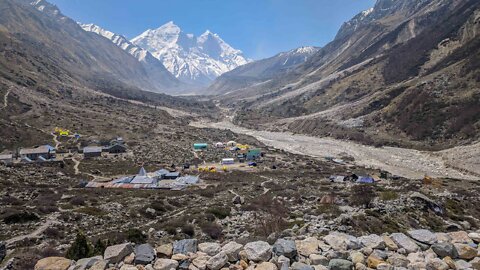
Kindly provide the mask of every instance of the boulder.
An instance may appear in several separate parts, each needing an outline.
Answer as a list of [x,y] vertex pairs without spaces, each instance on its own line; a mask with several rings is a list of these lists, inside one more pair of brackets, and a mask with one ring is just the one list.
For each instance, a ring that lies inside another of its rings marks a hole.
[[134,263],[135,255],[135,253],[132,253],[130,254],[123,259],[123,263],[126,264],[130,264],[130,265]]
[[279,239],[274,243],[274,244],[272,249],[274,254],[278,256],[282,255],[288,258],[292,259],[296,257],[297,255],[297,248],[295,243],[293,240]]
[[133,252],[134,250],[131,244],[129,243],[123,243],[125,244],[121,244],[107,247],[104,253],[104,259],[110,263],[116,264],[117,263],[121,261],[127,256]]
[[207,262],[209,261],[211,257],[207,255],[199,255],[201,256],[197,256],[192,262],[192,264],[200,270],[205,270],[207,266]]
[[384,239],[380,236],[375,234],[370,234],[372,235],[362,236],[358,238],[358,239],[363,246],[368,248],[375,249],[383,249],[386,247]]
[[425,262],[425,257],[423,253],[421,252],[414,252],[416,253],[412,253],[408,254],[407,258],[410,262],[410,263]]
[[469,233],[468,236],[471,240],[472,239],[474,242],[479,243],[480,243],[480,233],[474,232],[471,233]]
[[390,235],[390,237],[400,248],[404,248],[405,249],[407,253],[411,253],[416,252],[420,250],[420,248],[414,241],[404,234],[402,233],[394,233]]
[[73,263],[73,261],[62,257],[48,257],[43,259],[42,259],[37,262],[34,268],[34,270],[68,270]]
[[136,266],[127,264],[125,264],[121,266],[119,270],[138,270],[138,268]]
[[278,257],[277,261],[277,265],[280,270],[288,270],[290,266],[290,259],[282,255]]
[[151,245],[147,244],[142,244],[135,247],[135,256],[134,263],[137,264],[145,265],[149,264],[154,261],[156,252]]
[[245,251],[248,259],[256,262],[269,261],[272,255],[272,249],[270,245],[266,242],[262,241],[257,241],[255,242],[251,242],[245,245],[244,248]]
[[328,265],[328,258],[325,257],[325,256],[317,254],[311,254],[309,257],[309,258],[311,265],[324,265],[324,266]]
[[156,270],[176,270],[176,269],[179,265],[178,261],[169,259],[165,259],[161,258],[163,259],[157,259],[153,267]]
[[318,253],[319,249],[319,242],[317,238],[313,237],[310,237],[300,241],[295,241],[296,247],[298,254],[299,254],[306,257],[310,256],[312,254]]
[[450,268],[448,264],[442,260],[438,258],[435,258],[427,261],[426,269],[429,270],[447,270]]
[[456,269],[455,261],[450,257],[446,256],[448,257],[443,258],[443,261],[450,267],[448,268],[455,269]]
[[480,270],[480,257],[477,257],[469,262],[472,264],[472,268],[475,270]]
[[97,261],[88,269],[91,270],[105,270],[107,268],[108,264],[109,263],[105,260],[99,260],[101,261]]
[[275,264],[268,262],[263,262],[258,265],[257,265],[255,269],[258,270],[277,270],[277,266]]
[[173,245],[171,244],[166,244],[158,246],[157,245],[156,250],[157,256],[160,258],[169,258],[172,256],[173,252]]
[[464,260],[457,260],[455,263],[456,269],[459,270],[468,270],[472,269],[472,264]]
[[329,269],[332,270],[352,270],[354,265],[353,264],[353,263],[347,260],[341,259],[331,259],[329,263]]
[[398,245],[388,236],[384,235],[383,234],[382,238],[385,243],[385,245],[388,250],[395,251],[399,249]]
[[244,197],[238,195],[234,197],[232,201],[232,203],[237,205],[240,204],[244,204],[245,202],[245,201]]
[[418,229],[420,230],[411,230],[406,233],[413,239],[419,242],[426,244],[431,245],[437,242],[437,239],[435,234],[428,230],[422,229]]
[[184,261],[189,259],[189,256],[188,256],[184,254],[178,253],[180,254],[176,254],[172,255],[171,259],[173,260],[180,261]]
[[396,253],[394,253],[388,257],[387,262],[391,264],[392,266],[397,267],[402,267],[406,268],[408,265],[410,261],[408,260],[406,256]]
[[365,258],[364,254],[358,251],[353,251],[350,255],[351,260],[355,265],[361,263],[359,264],[364,264],[365,262]]
[[299,262],[295,262],[291,265],[291,269],[294,270],[314,270],[314,267],[306,264],[304,263]]
[[367,258],[367,266],[370,268],[377,269],[378,265],[386,262],[381,258],[372,254]]
[[84,270],[89,269],[98,261],[102,261],[104,257],[100,256],[96,256],[94,257],[81,259],[76,262],[75,266],[68,270]]
[[457,243],[468,244],[473,242],[471,238],[469,237],[467,232],[463,231],[458,231],[454,232],[449,232],[448,234],[451,239],[451,243]]
[[461,244],[455,243],[454,246],[457,252],[458,256],[458,258],[468,260],[470,260],[476,257],[478,253],[478,250],[474,248],[469,245],[465,244]]
[[313,266],[314,270],[329,270],[326,266],[320,265],[317,265]]
[[441,258],[447,257],[447,256],[451,258],[457,258],[458,254],[456,249],[454,245],[450,243],[444,242],[440,242],[442,243],[437,243],[431,246],[432,250]]
[[213,256],[217,254],[221,251],[221,246],[220,244],[211,242],[212,243],[200,243],[198,246],[198,250],[209,255],[209,256]]
[[438,243],[442,243],[445,242],[450,243],[452,239],[451,238],[447,233],[435,233],[437,240]]
[[234,262],[238,260],[239,258],[239,253],[242,249],[243,247],[244,246],[233,241],[231,241],[223,246],[221,249],[222,252],[225,252],[230,262]]
[[326,243],[328,244],[335,250],[341,251],[351,249],[359,249],[361,246],[360,241],[355,237],[347,234],[335,232],[331,232],[331,233],[323,238]]
[[181,254],[196,253],[197,251],[197,240],[195,239],[185,239],[183,240],[175,241],[173,245],[173,254]]
[[221,252],[212,257],[207,261],[207,265],[208,269],[214,270],[218,270],[228,263],[228,258],[226,254],[227,253]]
[[387,263],[380,263],[377,267],[376,269],[379,270],[394,270],[394,267],[391,265]]

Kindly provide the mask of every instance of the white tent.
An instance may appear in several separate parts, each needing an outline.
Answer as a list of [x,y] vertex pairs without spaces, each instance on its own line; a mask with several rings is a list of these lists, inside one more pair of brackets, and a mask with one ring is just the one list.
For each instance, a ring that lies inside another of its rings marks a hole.
[[229,141],[228,143],[227,141],[227,146],[232,147],[236,146],[238,144],[234,141]]

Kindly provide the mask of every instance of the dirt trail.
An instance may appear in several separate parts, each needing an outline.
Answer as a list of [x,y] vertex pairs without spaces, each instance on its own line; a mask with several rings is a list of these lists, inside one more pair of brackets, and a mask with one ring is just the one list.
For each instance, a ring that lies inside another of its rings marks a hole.
[[58,139],[58,135],[54,133],[51,133],[52,137],[53,135],[53,140],[55,143],[55,149],[58,149],[61,143]]
[[305,155],[321,159],[327,156],[337,157],[345,154],[353,157],[357,165],[365,167],[382,169],[390,172],[393,174],[412,179],[420,179],[426,174],[435,177],[447,177],[459,179],[474,180],[479,180],[480,178],[473,173],[469,173],[453,168],[447,164],[443,158],[434,152],[392,147],[387,147],[377,148],[348,141],[339,140],[331,138],[322,138],[293,134],[286,132],[273,132],[252,130],[237,126],[227,121],[214,123],[208,122],[196,122],[189,124],[200,128],[204,127],[222,129],[228,129],[234,132],[249,135],[254,137],[268,146],[287,151],[296,154]]
[[50,215],[45,222],[32,232],[28,234],[17,236],[12,238],[5,241],[7,247],[11,247],[14,244],[25,239],[30,238],[36,238],[40,236],[46,229],[55,224],[60,223],[57,219],[60,213],[55,213],[51,215]]
[[12,87],[9,87],[7,90],[6,95],[5,93],[3,104],[3,108],[1,109],[6,109],[8,106],[8,97],[11,91]]
[[72,159],[72,160],[74,163],[74,168],[73,166],[75,173],[75,175],[79,175],[80,173],[79,167],[80,163],[79,159],[78,161],[74,156]]

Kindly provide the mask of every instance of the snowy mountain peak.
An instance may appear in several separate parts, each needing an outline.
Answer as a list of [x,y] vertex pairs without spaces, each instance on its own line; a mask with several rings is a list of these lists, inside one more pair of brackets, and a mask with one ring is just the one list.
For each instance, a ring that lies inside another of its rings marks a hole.
[[169,71],[182,81],[192,84],[205,85],[209,83],[218,76],[250,61],[244,57],[241,51],[235,49],[225,42],[219,35],[207,30],[197,38],[194,34],[189,34],[185,33],[171,21],[154,30],[148,30],[137,37],[131,40],[132,43],[151,52],[153,56],[160,60]]

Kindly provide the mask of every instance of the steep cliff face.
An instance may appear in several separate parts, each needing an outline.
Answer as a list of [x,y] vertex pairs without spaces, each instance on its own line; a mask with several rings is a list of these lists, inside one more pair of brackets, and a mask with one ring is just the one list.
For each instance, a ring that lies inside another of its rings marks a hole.
[[[264,121],[267,126],[283,127],[292,130],[321,135],[336,134],[341,137],[375,137],[382,137],[382,141],[401,143],[407,141],[431,145],[442,145],[477,139],[480,128],[479,93],[479,71],[478,61],[479,54],[478,17],[480,2],[471,0],[463,1],[448,0],[434,1],[378,1],[374,8],[358,15],[343,26],[334,40],[285,77],[288,81],[269,82],[268,91],[264,87],[262,94],[246,101],[242,106],[249,109],[240,114],[239,121]],[[278,120],[272,124],[272,118]]]

